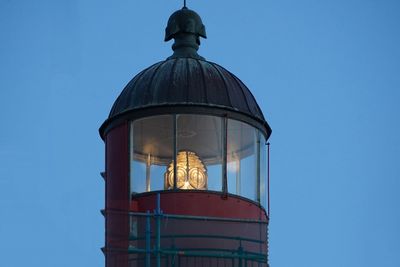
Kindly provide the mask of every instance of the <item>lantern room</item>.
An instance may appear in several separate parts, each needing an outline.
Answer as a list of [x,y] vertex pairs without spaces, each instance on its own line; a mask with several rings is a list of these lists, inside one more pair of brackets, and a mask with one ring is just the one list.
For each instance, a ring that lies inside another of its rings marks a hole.
[[[240,79],[218,64],[206,60],[197,53],[201,38],[206,38],[206,31],[199,14],[185,7],[171,15],[166,28],[165,41],[174,40],[172,56],[147,68],[138,74],[129,82],[115,102],[108,118],[100,128],[100,134],[106,145],[106,168],[104,175],[106,186],[106,205],[104,213],[106,220],[106,266],[170,266],[172,261],[185,259],[190,261],[180,266],[192,266],[197,263],[194,258],[203,256],[200,260],[211,260],[211,266],[227,261],[240,263],[245,260],[253,261],[267,267],[267,227],[269,220],[268,208],[267,143],[271,130],[253,95]],[[196,220],[209,222],[195,228]],[[165,221],[166,217],[174,221],[173,227]],[[219,252],[218,257],[214,255],[215,251]],[[247,256],[239,257],[240,252]]]
[[[183,113],[179,114],[167,114],[151,116],[130,121],[129,141],[130,151],[130,183],[132,195],[160,190],[204,190],[220,192],[226,192],[242,196],[255,201],[266,199],[265,190],[261,190],[260,185],[266,185],[265,171],[261,173],[261,169],[266,169],[265,150],[265,138],[262,132],[248,123],[226,117],[210,114],[198,114]],[[252,180],[246,179],[250,175]]]

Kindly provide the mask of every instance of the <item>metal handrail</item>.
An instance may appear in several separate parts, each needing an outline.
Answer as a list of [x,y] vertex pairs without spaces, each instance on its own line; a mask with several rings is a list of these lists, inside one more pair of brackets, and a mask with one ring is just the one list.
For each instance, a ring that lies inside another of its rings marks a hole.
[[[199,220],[212,221],[218,221],[235,222],[256,223],[264,224],[268,224],[268,221],[259,220],[253,219],[246,219],[232,218],[222,217],[200,216],[185,215],[171,214],[163,214],[163,213],[156,216],[161,216],[166,218],[179,219]],[[137,212],[118,210],[112,210],[108,209],[110,210],[101,210],[102,213],[121,214],[131,216],[145,217],[148,216],[155,216],[154,212],[149,214],[147,213]]]
[[[190,235],[186,234],[188,235],[160,235],[160,239],[167,238],[175,239],[182,238],[202,238],[221,239],[234,240],[241,241],[257,243],[261,244],[267,242],[255,239],[239,237],[235,237],[220,235]],[[139,237],[135,238],[131,236],[129,238],[130,241],[143,240],[147,237]],[[156,236],[153,235],[149,237],[152,239],[156,239]]]
[[[247,252],[238,250],[212,249],[161,249],[159,252],[164,255],[171,255],[188,256],[205,257],[228,258],[236,258],[266,262],[268,258],[264,254],[258,253]],[[131,247],[127,249],[117,248],[107,248],[107,251],[117,252],[126,252],[129,254],[145,254],[149,252],[144,249],[137,248]],[[154,250],[151,250],[151,253],[154,253]]]
[[160,216],[165,218],[178,219],[198,220],[207,221],[219,221],[232,222],[253,223],[263,224],[267,225],[269,223],[266,221],[251,219],[245,219],[233,218],[221,217],[199,216],[185,215],[165,214],[161,214],[157,215],[153,213],[128,212],[122,211],[117,211],[113,210],[115,211],[108,211],[108,213],[116,213],[125,214],[129,216],[145,217],[149,216],[151,217]]

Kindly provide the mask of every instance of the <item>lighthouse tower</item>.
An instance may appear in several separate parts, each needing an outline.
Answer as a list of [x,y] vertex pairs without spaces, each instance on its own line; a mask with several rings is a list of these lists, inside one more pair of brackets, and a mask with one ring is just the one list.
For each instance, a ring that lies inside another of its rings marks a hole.
[[269,181],[268,176],[268,141],[271,131],[255,98],[241,80],[220,65],[206,60],[197,53],[201,38],[206,38],[206,31],[199,14],[185,7],[170,16],[165,33],[165,42],[174,39],[172,55],[165,60],[154,64],[139,73],[129,82],[113,105],[109,116],[100,128],[100,134],[105,143],[106,164],[103,176],[105,180],[105,246],[103,250],[106,260],[106,267],[171,266],[268,266]]

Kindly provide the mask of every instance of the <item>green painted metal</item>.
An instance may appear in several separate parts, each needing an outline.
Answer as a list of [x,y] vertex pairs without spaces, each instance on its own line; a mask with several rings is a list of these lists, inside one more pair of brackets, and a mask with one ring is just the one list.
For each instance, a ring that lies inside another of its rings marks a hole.
[[[244,252],[239,249],[237,250],[191,250],[185,249],[187,250],[177,249],[161,249],[159,254],[166,255],[192,256],[199,257],[210,257],[217,258],[238,259],[242,259],[251,260],[259,262],[267,262],[265,255],[261,254]],[[132,254],[146,254],[146,249],[140,249],[132,247],[127,248],[127,253]],[[154,249],[153,254],[157,253]],[[113,250],[116,251],[122,251],[120,250]],[[109,249],[112,250],[114,249]]]
[[[263,241],[255,239],[245,238],[228,236],[220,235],[192,235],[186,234],[188,235],[160,235],[160,239],[167,238],[201,238],[218,239],[222,239],[233,240],[250,242],[257,243],[263,243]],[[149,237],[147,237],[146,235],[146,237],[138,238],[131,237],[128,239],[132,241],[139,240],[143,240]],[[148,238],[156,240],[157,238],[157,236],[151,236]]]
[[[145,222],[146,227],[146,231],[136,236],[131,235],[128,241],[137,246],[130,245],[126,250],[116,249],[122,253],[127,253],[132,261],[136,262],[139,266],[168,266],[185,266],[194,262],[199,266],[209,266],[210,262],[219,262],[236,267],[240,266],[245,267],[254,265],[268,267],[268,256],[266,248],[259,251],[245,251],[243,244],[249,244],[260,245],[267,246],[267,236],[254,237],[250,238],[245,236],[233,236],[221,234],[191,234],[189,229],[187,233],[171,234],[162,232],[164,228],[161,226],[179,223],[183,225],[195,221],[206,224],[208,223],[227,224],[229,228],[229,223],[238,224],[243,224],[244,229],[249,226],[258,227],[267,233],[268,222],[263,221],[242,219],[179,215],[163,214],[158,204],[153,213],[144,213],[130,212],[129,216],[136,219],[130,221]],[[224,243],[229,242],[234,247],[228,248],[202,247],[178,247],[174,244],[179,244],[183,239],[191,240],[204,240],[199,243],[201,243],[209,239],[211,244],[216,241]]]
[[[146,267],[150,267],[151,265],[151,221],[150,223],[151,216],[146,216],[146,233],[145,237],[146,241]],[[149,215],[150,214],[148,210],[147,213],[147,215]]]

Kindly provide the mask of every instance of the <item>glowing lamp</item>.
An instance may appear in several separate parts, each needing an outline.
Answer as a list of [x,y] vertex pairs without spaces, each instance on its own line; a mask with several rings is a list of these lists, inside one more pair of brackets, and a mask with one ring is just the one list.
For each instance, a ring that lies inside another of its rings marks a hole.
[[[178,189],[195,189],[202,190],[207,189],[207,171],[204,165],[198,156],[194,152],[186,151],[182,151],[177,154],[177,161],[176,172],[177,176],[176,181]],[[174,182],[174,162],[171,162],[165,174],[165,189],[169,189],[173,188]]]

